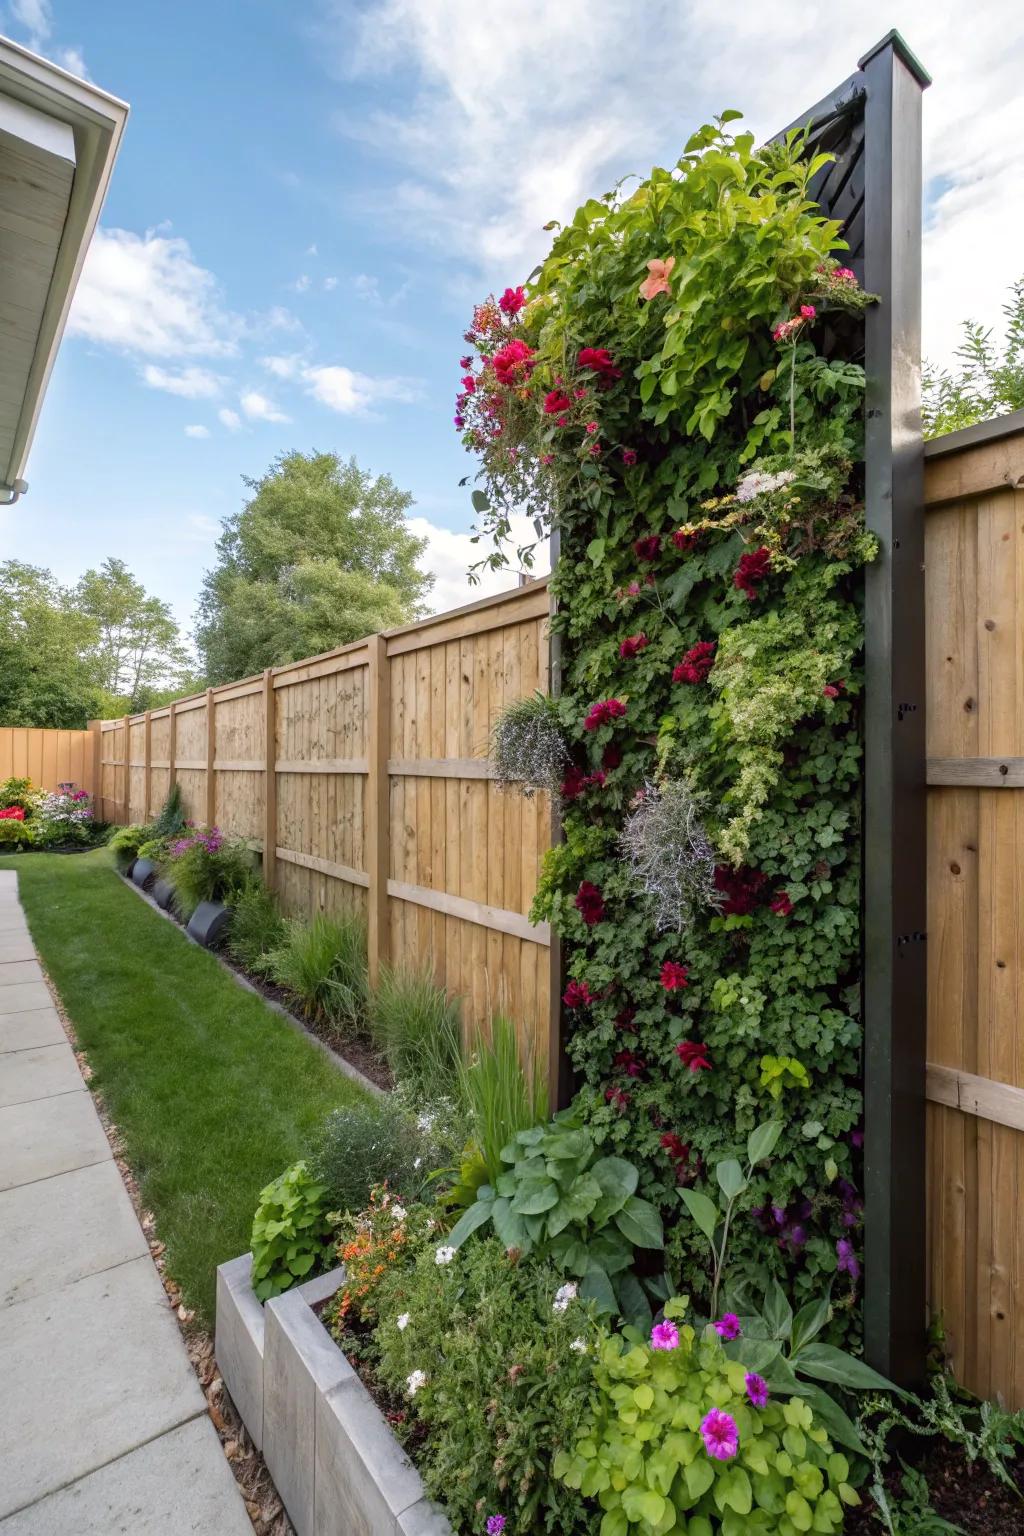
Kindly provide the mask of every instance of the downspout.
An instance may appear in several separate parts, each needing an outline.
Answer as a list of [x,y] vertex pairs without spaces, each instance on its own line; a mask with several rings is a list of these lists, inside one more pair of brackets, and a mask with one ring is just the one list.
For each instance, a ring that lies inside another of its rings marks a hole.
[[12,485],[0,484],[0,505],[11,505],[16,503],[20,496],[26,493],[28,489],[28,482],[18,479]]

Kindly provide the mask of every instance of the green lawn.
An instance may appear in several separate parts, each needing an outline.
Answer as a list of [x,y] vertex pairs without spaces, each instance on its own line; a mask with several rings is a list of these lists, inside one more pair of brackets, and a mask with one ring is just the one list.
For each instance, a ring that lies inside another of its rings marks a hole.
[[169,1270],[206,1326],[214,1320],[214,1266],[247,1250],[257,1191],[299,1155],[306,1135],[330,1109],[359,1097],[362,1092],[257,997],[240,988],[215,960],[139,899],[118,877],[107,849],[76,856],[34,855],[0,858],[0,868],[18,870],[21,897],[35,941],[94,1071],[93,1081],[120,1130],[147,1207],[155,1211]]

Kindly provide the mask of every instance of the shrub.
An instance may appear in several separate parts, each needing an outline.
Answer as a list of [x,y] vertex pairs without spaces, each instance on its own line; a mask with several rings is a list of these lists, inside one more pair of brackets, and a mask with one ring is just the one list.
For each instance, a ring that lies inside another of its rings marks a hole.
[[471,1058],[460,1070],[460,1092],[469,1110],[474,1142],[488,1177],[494,1180],[504,1169],[500,1153],[518,1132],[539,1124],[547,1115],[546,1086],[529,1059],[524,1068],[514,1023],[500,1015],[493,1019],[489,1039],[478,1029]]
[[112,850],[119,868],[125,870],[139,855],[141,847],[154,836],[154,828],[149,825],[129,825],[115,829],[109,839],[108,845]]
[[396,1112],[390,1104],[369,1100],[338,1108],[328,1116],[309,1149],[308,1163],[316,1179],[326,1187],[331,1207],[347,1211],[362,1211],[373,1187],[386,1184],[394,1194],[411,1197],[422,1186],[428,1158],[428,1141],[411,1117]]
[[299,1161],[261,1190],[253,1223],[251,1245],[253,1258],[252,1281],[256,1297],[264,1301],[283,1292],[329,1261],[332,1253],[332,1229],[327,1217],[327,1188],[310,1174],[304,1161]]
[[284,941],[267,955],[267,968],[273,980],[294,994],[305,1017],[324,1019],[335,1026],[353,1031],[361,1027],[365,1018],[368,990],[365,926],[355,917],[329,918],[321,913],[311,921],[287,920]]
[[39,797],[33,813],[34,843],[46,847],[69,843],[85,843],[89,841],[93,828],[93,811],[88,792],[69,782],[59,784],[57,792],[48,792]]
[[171,787],[154,824],[156,833],[159,837],[167,839],[174,837],[184,832],[187,825],[183,809],[180,785],[176,781]]
[[354,1324],[371,1325],[377,1317],[377,1294],[387,1274],[397,1266],[404,1265],[437,1225],[436,1217],[422,1204],[404,1205],[387,1186],[376,1186],[370,1192],[368,1206],[355,1213],[345,1213],[339,1222],[336,1255],[338,1262],[345,1267],[346,1279],[331,1308],[332,1330],[339,1339]]
[[31,814],[39,794],[28,777],[12,776],[0,783],[0,810],[19,807]]
[[492,729],[490,755],[497,782],[504,788],[517,788],[530,798],[539,788],[554,794],[559,790],[570,761],[564,733],[559,720],[556,702],[548,695],[536,693],[528,697],[515,701],[504,710]]
[[248,970],[257,971],[264,969],[267,955],[284,940],[286,928],[273,894],[256,874],[252,873],[234,894],[232,919],[227,942],[227,949],[232,959]]
[[11,850],[30,846],[33,841],[32,823],[21,819],[9,818],[0,818],[0,847],[5,847]]
[[445,1506],[456,1529],[482,1532],[488,1516],[505,1515],[505,1536],[548,1531],[562,1536],[591,1529],[580,1495],[553,1475],[552,1462],[575,1443],[588,1409],[593,1352],[599,1335],[590,1307],[574,1298],[564,1303],[558,1294],[562,1278],[551,1268],[517,1265],[493,1238],[461,1253],[448,1263],[437,1262],[445,1247],[431,1243],[420,1252],[414,1268],[393,1270],[382,1281],[376,1297],[379,1377],[395,1395],[405,1398],[410,1417],[430,1430],[416,1461],[431,1495]]
[[149,837],[138,849],[138,856],[159,864],[166,860],[168,844],[166,838],[159,836]]
[[428,973],[397,970],[384,970],[369,1004],[369,1023],[371,1035],[384,1053],[394,1075],[428,1097],[452,1092],[457,1082],[461,1062],[459,1009],[457,1003],[438,987]]
[[252,854],[242,842],[225,840],[218,828],[199,827],[190,829],[182,836],[171,841],[167,847],[168,877],[174,888],[176,897],[183,910],[191,911],[203,901],[226,901],[241,887],[252,872]]
[[687,1302],[677,1297],[665,1307],[666,1320],[653,1331],[650,1345],[632,1344],[619,1335],[602,1342],[595,1367],[596,1398],[572,1451],[561,1451],[555,1461],[555,1473],[588,1498],[600,1501],[603,1536],[651,1536],[681,1528],[708,1536],[792,1536],[812,1530],[826,1535],[842,1530],[844,1505],[859,1505],[846,1456],[836,1452],[806,1402],[798,1398],[774,1399],[765,1380],[728,1358],[712,1327],[698,1339],[692,1326],[683,1324]]

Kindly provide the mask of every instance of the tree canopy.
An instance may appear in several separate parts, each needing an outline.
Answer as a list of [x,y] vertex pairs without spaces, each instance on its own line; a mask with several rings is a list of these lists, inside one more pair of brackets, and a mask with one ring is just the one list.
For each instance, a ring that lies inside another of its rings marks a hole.
[[57,583],[49,571],[10,559],[0,565],[0,725],[82,729],[99,699],[99,670],[97,658],[98,627],[94,619],[76,609],[71,595]]
[[185,683],[189,659],[169,604],[147,592],[121,559],[107,558],[98,570],[88,569],[74,588],[73,601],[77,610],[95,621],[99,635],[95,651],[100,686],[113,699],[123,701],[129,714],[151,706],[154,695],[172,683]]
[[405,519],[413,500],[386,475],[373,476],[351,459],[344,463],[336,453],[280,454],[264,477],[244,479],[251,495],[243,507],[223,521],[216,566],[205,576],[200,600],[197,643],[209,684],[217,684],[341,645],[417,617],[433,579],[415,566],[426,542],[410,534]]
[[1024,279],[1023,275],[1012,287],[1003,311],[1006,321],[1006,334],[1001,346],[993,341],[992,331],[971,320],[962,322],[963,342],[956,352],[957,364],[952,370],[940,370],[926,362],[923,377],[923,414],[925,435],[932,438],[1024,407]]

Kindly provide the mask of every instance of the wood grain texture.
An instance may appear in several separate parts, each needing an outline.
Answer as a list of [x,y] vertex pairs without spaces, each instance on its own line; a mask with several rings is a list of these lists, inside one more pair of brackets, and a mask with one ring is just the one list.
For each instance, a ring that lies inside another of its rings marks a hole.
[[96,729],[74,730],[13,727],[0,727],[0,782],[10,777],[29,777],[35,786],[53,792],[61,782],[72,782],[94,794],[99,790],[97,740],[104,741],[99,722],[94,722]]

